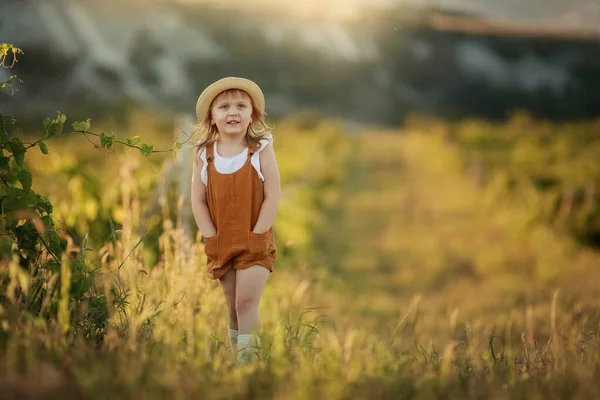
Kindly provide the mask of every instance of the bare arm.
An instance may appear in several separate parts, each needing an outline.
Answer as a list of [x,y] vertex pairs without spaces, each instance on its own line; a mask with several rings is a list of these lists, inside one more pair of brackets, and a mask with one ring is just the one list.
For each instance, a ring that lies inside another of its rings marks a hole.
[[206,187],[202,181],[201,176],[201,172],[204,162],[200,160],[194,161],[192,174],[191,189],[191,201],[192,211],[200,232],[205,237],[214,237],[217,233],[210,217],[206,199]]
[[259,153],[261,169],[264,179],[264,198],[258,219],[253,231],[259,234],[268,231],[272,226],[278,212],[281,192],[280,175],[278,165],[272,144],[269,144]]

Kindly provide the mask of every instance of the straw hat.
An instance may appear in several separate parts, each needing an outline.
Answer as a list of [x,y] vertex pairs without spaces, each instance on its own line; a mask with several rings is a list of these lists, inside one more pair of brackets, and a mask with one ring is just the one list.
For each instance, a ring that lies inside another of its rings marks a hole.
[[208,117],[210,106],[213,100],[222,92],[229,89],[240,89],[247,93],[252,99],[255,106],[260,113],[263,114],[265,110],[265,101],[263,93],[258,85],[254,82],[245,78],[235,77],[226,77],[215,82],[208,86],[199,96],[196,107],[196,114],[199,121],[203,121]]

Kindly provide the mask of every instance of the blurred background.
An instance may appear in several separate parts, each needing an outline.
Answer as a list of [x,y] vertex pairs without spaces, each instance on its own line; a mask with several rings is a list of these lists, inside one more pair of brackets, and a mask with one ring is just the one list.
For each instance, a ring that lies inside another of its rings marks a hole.
[[[25,218],[0,233],[0,373],[0,383],[17,395],[100,398],[135,393],[147,398],[224,398],[255,398],[415,398],[598,398],[600,324],[600,1],[596,0],[308,0],[301,2],[289,0],[1,0],[0,5],[0,43],[11,43],[23,50],[13,68],[0,68],[0,83],[18,75],[0,96],[0,112],[17,120],[4,124],[9,134],[30,145],[45,135],[43,120],[64,112],[68,131],[73,121],[92,120],[88,134],[67,132],[46,141],[48,154],[39,145],[26,149],[26,167],[11,165],[21,183],[1,181],[2,222],[10,205],[25,203],[12,189],[25,190],[28,172],[32,175],[32,189],[52,202],[57,238],[43,237],[66,257],[56,257],[37,241],[36,226]],[[261,303],[266,342],[258,375],[232,375],[229,369],[226,307],[218,283],[206,280],[202,241],[191,213],[189,184],[196,137],[192,136],[196,99],[206,86],[225,75],[252,78],[264,90],[282,181],[281,207],[274,227],[279,252],[277,265]],[[123,143],[135,139],[160,151],[145,159],[137,149],[106,141],[110,134]],[[18,148],[2,142],[2,169],[9,151]],[[52,376],[29,386],[31,376]]]
[[2,108],[37,114],[75,107],[96,113],[131,103],[158,111],[191,113],[196,96],[212,81],[227,75],[243,75],[257,81],[265,91],[271,116],[284,115],[300,108],[311,108],[350,120],[396,125],[410,111],[417,110],[453,118],[472,115],[503,119],[513,108],[524,108],[541,117],[557,120],[589,118],[599,114],[597,101],[600,29],[598,3],[594,0],[503,2],[464,0],[386,0],[277,1],[258,0],[249,2],[184,0],[123,1],[65,0],[4,0],[1,5],[0,36],[4,42],[19,43],[26,53],[14,70],[24,82],[13,97],[1,99]]

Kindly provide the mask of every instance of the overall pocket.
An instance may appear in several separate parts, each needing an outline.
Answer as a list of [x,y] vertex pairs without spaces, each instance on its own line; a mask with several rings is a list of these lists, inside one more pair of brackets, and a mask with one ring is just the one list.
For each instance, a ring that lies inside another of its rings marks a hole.
[[204,249],[205,255],[206,255],[209,262],[211,261],[215,263],[218,263],[218,235],[211,237],[204,237],[205,244]]
[[270,234],[270,230],[264,233],[259,234],[249,231],[248,242],[248,251],[250,258],[258,260],[262,258],[267,254]]

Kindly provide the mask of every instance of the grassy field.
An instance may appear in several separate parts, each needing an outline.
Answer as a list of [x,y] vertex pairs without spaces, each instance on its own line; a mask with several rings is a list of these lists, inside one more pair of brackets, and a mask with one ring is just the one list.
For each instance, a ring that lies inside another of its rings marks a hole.
[[[200,238],[182,236],[176,196],[172,195],[157,215],[143,216],[169,155],[153,156],[146,162],[133,152],[117,149],[113,155],[94,148],[81,137],[63,137],[49,144],[51,156],[28,152],[36,191],[48,195],[73,242],[72,257],[63,259],[60,273],[48,276],[43,287],[49,309],[56,313],[24,311],[32,285],[13,262],[1,267],[5,296],[0,309],[0,398],[250,399],[255,398],[296,399],[386,399],[439,398],[502,399],[586,399],[600,396],[600,292],[598,288],[600,253],[581,243],[569,229],[559,229],[531,216],[535,202],[525,202],[495,180],[489,163],[484,163],[486,174],[474,174],[469,167],[473,154],[465,135],[443,123],[413,123],[404,129],[365,128],[354,134],[345,133],[341,122],[298,116],[275,123],[275,145],[282,173],[283,197],[275,232],[281,255],[261,302],[263,346],[258,363],[244,368],[234,367],[228,343],[226,306],[219,285],[206,279]],[[136,114],[123,135],[139,135],[155,142],[157,148],[166,148],[172,135],[168,124]],[[494,164],[498,171],[514,164],[507,158]],[[84,277],[91,286],[82,292],[79,287]],[[531,129],[545,129],[542,123],[531,122]],[[475,134],[485,136],[486,129],[480,128]]]

